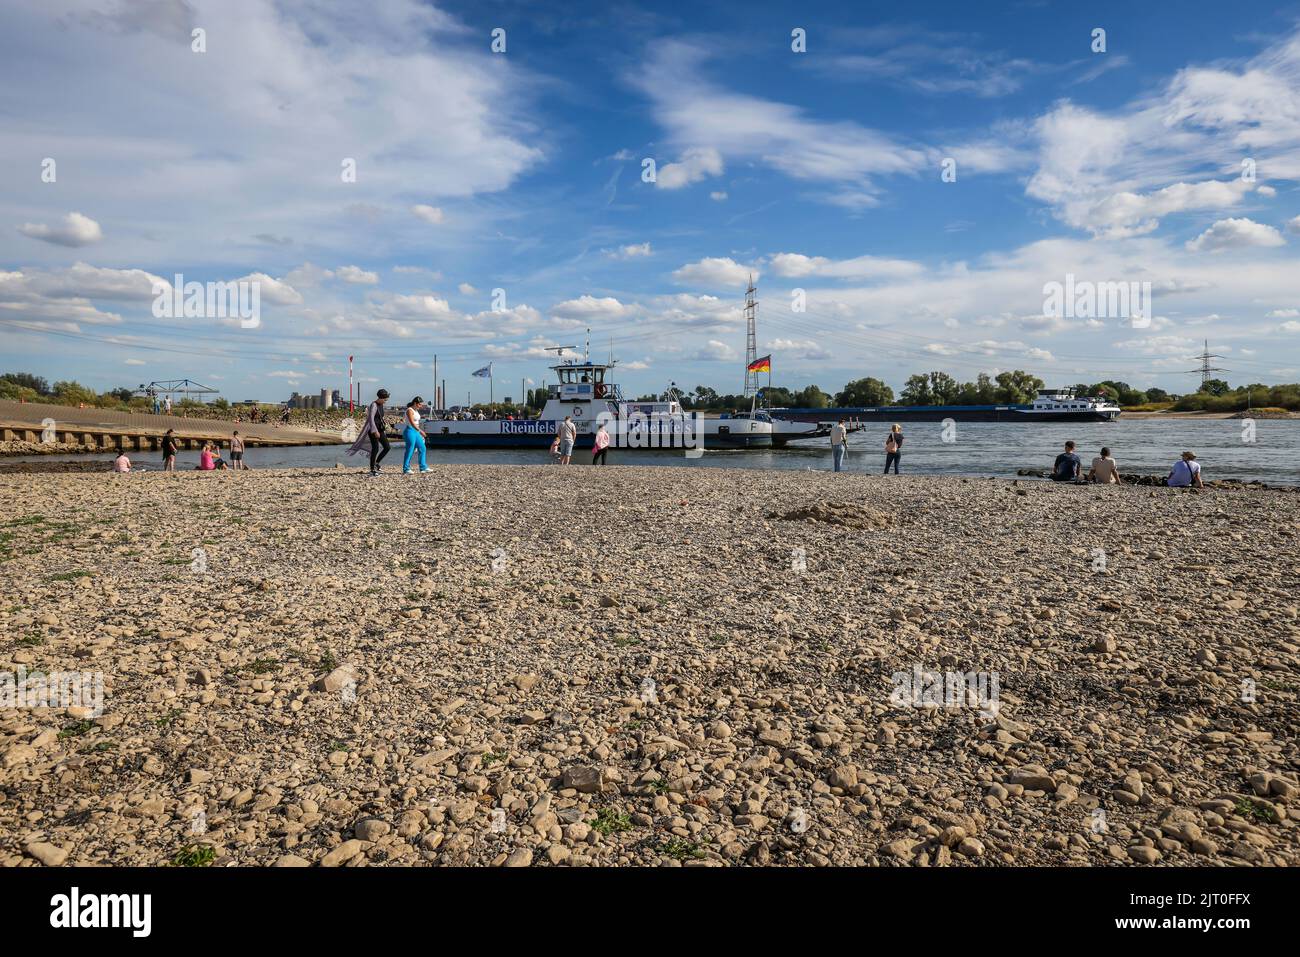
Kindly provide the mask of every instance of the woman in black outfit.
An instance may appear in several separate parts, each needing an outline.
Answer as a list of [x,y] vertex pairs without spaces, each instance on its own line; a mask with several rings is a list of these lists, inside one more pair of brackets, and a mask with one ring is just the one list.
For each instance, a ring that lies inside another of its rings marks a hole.
[[164,471],[175,471],[175,459],[178,449],[178,443],[174,436],[174,429],[167,429],[162,440],[162,452],[164,459]]

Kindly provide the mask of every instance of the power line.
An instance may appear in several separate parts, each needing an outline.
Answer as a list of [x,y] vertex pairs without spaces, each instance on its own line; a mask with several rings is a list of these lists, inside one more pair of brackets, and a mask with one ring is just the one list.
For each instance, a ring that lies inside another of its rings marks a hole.
[[1208,353],[1208,340],[1204,341],[1204,350],[1200,355],[1195,357],[1201,360],[1201,365],[1198,369],[1190,370],[1185,370],[1183,374],[1201,374],[1202,388],[1212,379],[1212,373],[1232,371],[1226,368],[1210,366],[1210,360],[1224,357],[1220,355]]

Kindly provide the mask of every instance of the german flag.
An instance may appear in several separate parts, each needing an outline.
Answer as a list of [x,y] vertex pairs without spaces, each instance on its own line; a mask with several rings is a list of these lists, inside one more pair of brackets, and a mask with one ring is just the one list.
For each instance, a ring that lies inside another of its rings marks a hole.
[[747,366],[747,371],[751,373],[767,372],[771,373],[771,354],[757,359]]

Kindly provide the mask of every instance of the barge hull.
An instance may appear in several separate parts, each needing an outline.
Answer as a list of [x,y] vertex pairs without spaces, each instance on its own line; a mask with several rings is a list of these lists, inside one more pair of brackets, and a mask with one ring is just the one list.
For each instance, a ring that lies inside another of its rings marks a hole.
[[1065,411],[1049,413],[1036,413],[1009,407],[890,407],[866,408],[787,409],[771,410],[772,417],[804,422],[834,420],[842,417],[848,420],[891,422],[941,422],[946,419],[962,422],[1013,422],[1017,423],[1058,422],[1100,422],[1113,421],[1119,416],[1087,411]]

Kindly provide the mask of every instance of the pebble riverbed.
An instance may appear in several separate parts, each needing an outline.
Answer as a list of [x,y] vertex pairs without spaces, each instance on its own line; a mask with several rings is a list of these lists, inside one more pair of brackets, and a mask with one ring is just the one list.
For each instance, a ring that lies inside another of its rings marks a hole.
[[[351,470],[0,476],[0,674],[103,673],[103,713],[86,706],[0,708],[0,865],[204,863],[283,866],[474,865],[1294,865],[1300,862],[1300,574],[1300,495],[1287,490],[1056,486],[1046,482],[747,470],[436,465],[429,475],[364,477]],[[900,680],[919,671],[983,676],[936,705],[899,700]]]

